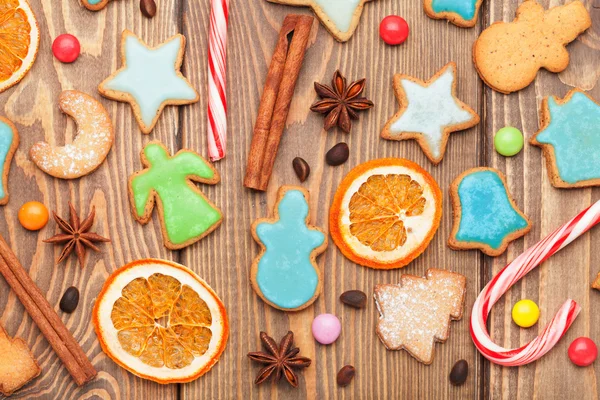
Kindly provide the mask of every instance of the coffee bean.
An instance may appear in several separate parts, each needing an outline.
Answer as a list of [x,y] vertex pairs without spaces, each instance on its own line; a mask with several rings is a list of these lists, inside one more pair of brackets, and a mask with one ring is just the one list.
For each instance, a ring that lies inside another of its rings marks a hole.
[[79,290],[75,287],[69,287],[65,292],[60,301],[59,306],[62,311],[68,313],[72,313],[77,307],[79,300]]
[[297,157],[295,158],[294,158],[292,163],[294,171],[301,182],[303,182],[309,177],[310,173],[310,167],[306,161],[303,158]]
[[451,371],[449,377],[450,382],[454,385],[458,386],[463,384],[466,382],[468,375],[468,364],[466,360],[460,360],[456,362]]
[[156,4],[154,0],[140,0],[140,9],[143,15],[148,18],[153,18],[156,14],[157,8]]
[[332,166],[336,166],[340,165],[344,163],[348,160],[349,154],[349,149],[347,144],[342,142],[337,144],[329,150],[326,154],[326,163]]
[[354,367],[350,365],[346,365],[338,372],[337,377],[337,384],[342,387],[348,386],[354,378],[356,371]]
[[351,307],[356,308],[364,308],[366,305],[367,297],[365,293],[359,290],[351,290],[345,292],[340,296],[340,300],[345,304]]

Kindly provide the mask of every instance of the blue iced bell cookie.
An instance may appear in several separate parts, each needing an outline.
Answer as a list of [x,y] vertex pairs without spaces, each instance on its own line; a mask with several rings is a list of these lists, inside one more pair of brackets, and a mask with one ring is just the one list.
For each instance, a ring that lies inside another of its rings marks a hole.
[[313,303],[322,291],[322,273],[316,262],[316,257],[326,250],[327,244],[327,235],[321,229],[310,225],[309,193],[304,188],[292,186],[282,186],[279,190],[273,219],[258,219],[252,226],[253,239],[261,246],[261,251],[252,264],[251,273],[252,287],[263,300],[275,308],[286,311],[295,311],[303,309]]
[[540,130],[530,140],[531,144],[542,148],[550,180],[553,186],[561,188],[587,187],[600,185],[600,104],[578,88],[570,91],[564,99],[558,99],[553,96],[547,97],[542,101],[540,124]]
[[457,26],[465,28],[469,28],[476,25],[479,11],[483,0],[424,0],[424,8],[426,13],[430,18],[437,19],[446,19]]
[[521,237],[529,232],[531,225],[528,219],[516,206],[507,188],[505,178],[501,172],[491,168],[475,168],[466,171],[454,180],[450,188],[454,219],[452,232],[448,242],[449,247],[456,250],[479,249],[488,256],[499,256],[506,250],[508,243]]
[[0,174],[1,178],[0,187],[0,205],[6,205],[9,199],[8,188],[8,177],[13,156],[16,151],[19,144],[19,135],[16,126],[6,118],[0,117]]

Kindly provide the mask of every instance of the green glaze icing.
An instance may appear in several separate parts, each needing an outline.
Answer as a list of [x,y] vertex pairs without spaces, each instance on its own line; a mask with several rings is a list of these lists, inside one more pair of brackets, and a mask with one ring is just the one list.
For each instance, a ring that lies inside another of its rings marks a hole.
[[309,212],[309,207],[303,193],[298,190],[288,190],[278,205],[279,220],[273,223],[260,223],[256,229],[256,234],[266,249],[258,264],[258,270],[256,280],[261,292],[265,298],[279,307],[289,309],[297,308],[305,304],[315,295],[319,282],[319,276],[311,262],[311,253],[325,242],[325,235],[317,230],[309,229],[305,221]]
[[147,204],[156,193],[162,205],[162,221],[170,242],[176,245],[182,244],[204,234],[222,218],[221,212],[215,208],[197,191],[193,189],[194,185],[189,179],[210,179],[214,178],[214,172],[203,158],[192,152],[182,152],[173,157],[169,156],[165,149],[160,144],[150,143],[144,149],[144,154],[149,166],[134,177],[131,182],[131,186],[137,215],[140,219],[144,215]]
[[357,8],[359,6],[360,0],[314,0],[315,2],[332,22],[340,32],[344,33],[350,30],[350,27]]
[[[13,144],[14,137],[14,133],[12,128],[7,124],[1,121],[0,122],[0,178],[4,176],[5,170],[5,162],[8,154]],[[6,197],[6,189],[2,183],[0,183],[0,201]]]
[[458,195],[460,199],[461,215],[459,229],[456,235],[456,240],[463,242],[473,242],[485,244],[494,249],[498,249],[507,236],[528,226],[528,222],[514,209],[510,201],[507,190],[502,180],[496,172],[488,170],[474,172],[465,176],[458,186]]
[[435,13],[449,12],[458,14],[463,20],[467,21],[471,20],[475,17],[476,11],[476,6],[477,0],[432,0],[432,8]]
[[600,178],[600,107],[593,101],[581,92],[575,92],[568,102],[558,105],[554,97],[548,98],[548,108],[550,116],[550,124],[537,135],[536,139],[539,143],[553,145],[555,160],[559,175],[562,180],[570,184],[574,184],[583,181]]

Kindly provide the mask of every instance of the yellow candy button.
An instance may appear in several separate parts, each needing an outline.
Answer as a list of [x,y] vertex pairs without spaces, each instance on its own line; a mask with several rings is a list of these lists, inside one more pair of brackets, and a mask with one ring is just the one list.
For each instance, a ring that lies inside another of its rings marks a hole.
[[519,326],[524,328],[528,328],[536,324],[539,318],[540,314],[539,308],[536,303],[529,299],[525,299],[520,301],[515,304],[512,310],[512,317],[515,323]]

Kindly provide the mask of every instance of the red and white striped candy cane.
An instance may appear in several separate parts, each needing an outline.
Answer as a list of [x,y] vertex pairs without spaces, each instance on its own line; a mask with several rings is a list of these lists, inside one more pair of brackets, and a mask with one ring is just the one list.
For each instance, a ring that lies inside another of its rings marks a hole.
[[580,310],[580,306],[573,300],[567,300],[539,336],[527,344],[517,349],[506,349],[495,344],[490,338],[486,325],[488,317],[494,304],[518,281],[528,273],[555,253],[565,247],[581,235],[600,222],[600,201],[597,202],[522,254],[509,264],[494,277],[482,291],[474,304],[471,319],[471,335],[475,345],[482,354],[493,363],[505,366],[518,366],[530,363],[540,358],[552,349],[573,323]]
[[208,60],[209,67],[208,86],[208,148],[209,156],[212,161],[216,161],[225,157],[226,150],[227,120],[226,75],[226,50],[227,40],[228,6],[229,0],[211,0],[211,7],[209,37]]

